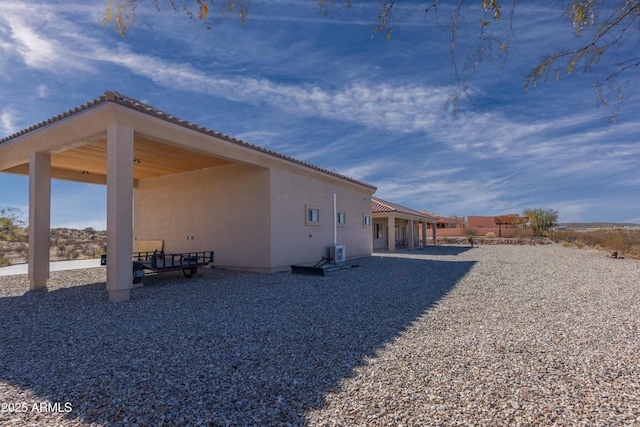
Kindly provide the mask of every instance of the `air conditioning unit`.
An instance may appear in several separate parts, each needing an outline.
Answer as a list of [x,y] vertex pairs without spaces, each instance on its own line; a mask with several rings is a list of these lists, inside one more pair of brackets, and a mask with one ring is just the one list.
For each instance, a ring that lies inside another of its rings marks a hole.
[[346,255],[345,246],[343,245],[337,245],[335,246],[331,246],[329,249],[331,262],[337,264],[341,264],[345,262],[346,260]]

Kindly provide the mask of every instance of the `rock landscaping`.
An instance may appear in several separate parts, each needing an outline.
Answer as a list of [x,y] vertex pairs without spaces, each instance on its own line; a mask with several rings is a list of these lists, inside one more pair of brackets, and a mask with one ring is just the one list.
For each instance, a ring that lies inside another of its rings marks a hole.
[[359,267],[333,272],[322,278],[281,273],[269,275],[211,269],[186,280],[180,272],[145,278],[145,287],[132,290],[130,302],[108,303],[104,268],[52,272],[48,290],[28,291],[27,276],[0,277],[0,397],[2,426],[275,426],[560,425],[640,425],[640,261],[629,259],[611,259],[608,254],[551,245],[440,246],[373,256],[353,261]]

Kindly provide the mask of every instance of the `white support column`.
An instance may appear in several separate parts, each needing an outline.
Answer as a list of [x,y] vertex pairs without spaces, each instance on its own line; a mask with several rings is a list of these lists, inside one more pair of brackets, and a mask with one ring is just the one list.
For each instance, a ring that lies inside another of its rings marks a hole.
[[45,288],[49,277],[50,224],[51,178],[51,157],[49,153],[31,152],[29,166],[29,239],[28,262],[28,274],[31,290]]
[[133,241],[133,166],[134,128],[117,124],[110,124],[107,129],[107,286],[110,301],[128,301],[133,284],[133,265],[132,261]]
[[427,229],[427,225],[426,221],[422,221],[424,222],[421,222],[422,232],[422,234],[421,232],[423,243],[423,247],[426,247],[427,245],[427,236],[426,231]]
[[388,231],[387,235],[388,241],[388,251],[390,252],[394,252],[395,250],[395,218],[392,214],[388,218]]
[[414,247],[415,231],[415,227],[414,222],[412,219],[408,220],[408,234],[409,234],[407,238],[408,240],[408,249],[413,249]]

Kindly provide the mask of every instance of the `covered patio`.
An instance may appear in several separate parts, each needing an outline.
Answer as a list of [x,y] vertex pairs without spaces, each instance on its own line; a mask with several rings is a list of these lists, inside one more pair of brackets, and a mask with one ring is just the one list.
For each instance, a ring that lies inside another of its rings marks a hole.
[[391,252],[401,248],[412,249],[416,247],[420,247],[427,246],[427,230],[430,228],[432,232],[432,237],[434,245],[437,243],[436,229],[437,218],[378,198],[372,197],[373,241],[373,246],[374,250],[387,250]]
[[[324,240],[313,240],[304,225],[304,202],[320,204],[337,192],[343,203],[342,208],[355,218],[368,210],[370,202],[367,196],[375,192],[375,187],[219,133],[183,120],[116,92],[107,91],[99,98],[0,140],[0,172],[29,175],[29,251],[28,276],[30,289],[46,288],[49,272],[51,178],[107,185],[107,288],[110,302],[128,300],[132,287],[132,253],[137,240],[155,239],[158,228],[167,230],[166,237],[177,251],[210,250],[213,243],[226,245],[221,261],[229,266],[238,265],[240,256],[244,267],[262,272],[270,272],[299,259],[315,259],[318,248],[324,248]],[[354,255],[370,252],[369,230],[355,225],[343,234]],[[319,201],[303,199],[308,187],[314,188]],[[306,238],[306,251],[295,249],[294,240]],[[293,234],[291,227],[291,214],[302,224]],[[316,235],[324,239],[325,224]],[[255,210],[264,212],[256,218]],[[297,195],[280,200],[288,194]]]

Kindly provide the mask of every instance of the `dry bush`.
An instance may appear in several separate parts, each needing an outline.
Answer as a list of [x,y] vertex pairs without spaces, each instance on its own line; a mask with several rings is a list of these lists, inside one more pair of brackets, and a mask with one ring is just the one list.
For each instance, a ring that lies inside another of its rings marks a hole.
[[570,230],[566,231],[555,232],[553,238],[557,242],[563,242],[563,245],[569,244],[577,246],[579,248],[586,246],[607,251],[616,251],[620,255],[635,258],[640,258],[640,230],[612,229],[614,230],[598,230],[578,232]]
[[534,235],[533,231],[529,229],[527,229],[523,227],[518,227],[515,231],[513,235],[513,239],[514,238],[518,241],[526,240],[528,239],[532,239]]
[[553,240],[557,243],[562,242],[575,243],[578,239],[576,231],[570,230],[563,230],[561,231],[554,231],[551,236],[552,240]]
[[[56,261],[76,259],[99,258],[102,254],[106,252],[106,231],[96,231],[90,228],[82,230],[78,230],[63,228],[50,229],[50,260]],[[5,266],[27,261],[28,253],[28,238],[12,241],[6,241],[0,240],[0,266]],[[27,229],[20,230],[24,236],[28,237]]]
[[496,237],[495,233],[491,232],[487,232],[485,235],[486,238],[494,238]]
[[475,228],[469,227],[468,226],[465,230],[465,236],[470,236],[468,235],[475,236],[479,233],[478,232]]

